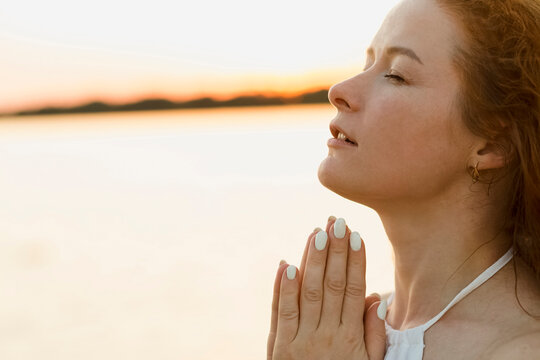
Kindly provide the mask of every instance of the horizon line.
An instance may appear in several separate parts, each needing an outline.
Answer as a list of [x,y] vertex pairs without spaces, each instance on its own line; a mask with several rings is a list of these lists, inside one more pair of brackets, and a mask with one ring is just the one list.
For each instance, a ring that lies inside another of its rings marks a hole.
[[[225,107],[235,107],[258,106],[298,104],[321,103],[329,103],[328,98],[328,88],[319,89],[319,90],[306,91],[302,92],[252,92],[234,95],[232,97],[212,96],[204,96],[195,98],[188,100],[174,101],[166,97],[148,97],[135,101],[127,102],[119,104],[97,100],[93,100],[87,101],[79,105],[66,107],[58,106],[45,106],[35,109],[22,110],[8,113],[0,113],[0,117],[14,117],[36,115],[68,114],[87,113],[131,111],[166,110],[179,109],[195,109]],[[297,95],[289,95],[292,93]]]

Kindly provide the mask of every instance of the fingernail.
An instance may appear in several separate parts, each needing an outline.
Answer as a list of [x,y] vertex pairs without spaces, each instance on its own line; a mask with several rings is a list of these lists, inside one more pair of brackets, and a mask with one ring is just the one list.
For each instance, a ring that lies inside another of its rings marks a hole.
[[293,280],[295,278],[296,274],[296,267],[293,265],[289,265],[287,268],[286,273],[287,271],[287,277],[289,280]]
[[286,260],[282,259],[279,264],[279,266],[280,266],[286,263]]
[[320,227],[316,227],[313,231],[314,232],[318,232],[322,230]]
[[321,230],[316,234],[315,241],[315,246],[317,250],[322,250],[325,248],[327,241],[327,239],[328,237],[326,232]]
[[328,222],[333,221],[337,220],[336,219],[336,217],[331,215],[330,217],[329,215]]
[[387,303],[386,299],[383,299],[380,303],[377,309],[377,315],[381,320],[385,320],[386,315],[387,311]]
[[357,251],[361,249],[362,243],[361,237],[359,233],[355,231],[351,233],[350,238],[350,245],[353,251]]
[[344,237],[346,232],[346,224],[344,219],[342,218],[338,218],[334,224],[334,235],[336,238],[340,238],[340,239]]
[[375,296],[380,299],[381,297],[379,293],[373,292],[375,293],[372,293],[368,296]]

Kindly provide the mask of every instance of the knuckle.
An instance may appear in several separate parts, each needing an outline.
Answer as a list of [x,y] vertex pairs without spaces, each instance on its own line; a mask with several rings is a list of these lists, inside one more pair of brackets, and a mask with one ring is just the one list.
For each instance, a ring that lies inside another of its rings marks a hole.
[[303,298],[309,302],[320,302],[322,299],[322,290],[319,288],[306,288],[303,292]]
[[362,260],[359,258],[355,256],[352,256],[349,260],[350,264],[355,268],[361,268],[362,266]]
[[336,244],[336,242],[334,242],[333,246],[331,249],[331,253],[334,255],[346,255],[348,250],[346,244],[344,243]]
[[283,320],[294,320],[298,318],[299,318],[299,311],[298,309],[284,308],[279,314],[279,318]]
[[309,258],[309,260],[310,266],[321,267],[325,266],[326,262],[326,256],[317,256],[315,256],[320,254],[316,254]]
[[345,344],[349,346],[354,348],[359,347],[362,345],[362,334],[358,332],[350,331],[348,331],[344,333],[344,335],[343,340]]
[[317,336],[316,343],[312,345],[317,346],[322,346],[325,348],[331,348],[335,340],[335,336],[336,336],[335,332],[334,332],[324,331],[326,332],[322,332]]
[[326,284],[328,290],[331,294],[338,295],[343,295],[345,290],[346,284],[344,280],[342,279],[329,279]]
[[365,290],[364,286],[358,285],[360,284],[347,284],[345,291],[345,295],[349,297],[358,298],[363,298],[364,296]]
[[386,337],[384,332],[376,332],[376,335],[375,333],[374,338],[378,340],[378,342],[384,342],[386,341]]
[[295,295],[297,290],[296,289],[294,286],[285,286],[281,291],[281,296],[292,297]]

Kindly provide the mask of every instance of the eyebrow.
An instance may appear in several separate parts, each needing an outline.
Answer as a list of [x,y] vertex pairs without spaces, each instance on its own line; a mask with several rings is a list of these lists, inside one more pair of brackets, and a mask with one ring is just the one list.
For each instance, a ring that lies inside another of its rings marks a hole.
[[[408,57],[423,65],[423,63],[413,50],[408,48],[396,46],[387,49],[386,52],[387,56],[403,55]],[[367,48],[367,54],[373,56],[374,52],[373,48],[369,48],[368,50]]]

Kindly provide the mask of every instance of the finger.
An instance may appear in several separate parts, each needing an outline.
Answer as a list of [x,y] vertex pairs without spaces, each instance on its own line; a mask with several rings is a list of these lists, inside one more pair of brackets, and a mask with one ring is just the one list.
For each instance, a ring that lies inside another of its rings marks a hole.
[[355,333],[363,334],[363,320],[365,300],[365,272],[366,268],[365,255],[365,249],[363,242],[359,233],[355,231],[350,234],[349,238],[348,259],[347,264],[346,285],[343,303],[343,308],[341,314],[341,323],[350,329]]
[[[301,288],[304,277],[305,271],[305,267],[307,258],[308,250],[309,252],[310,243],[315,236],[317,232],[322,230],[318,227],[313,230],[313,231],[308,238],[308,240],[306,244],[302,258],[299,274],[300,288]],[[334,216],[329,216],[327,223],[326,232],[327,234],[328,232],[330,227],[336,219]]]
[[327,260],[325,274],[323,292],[323,299],[320,326],[335,328],[340,325],[341,319],[341,314],[346,283],[347,256],[350,231],[347,229],[344,218],[338,218],[331,227],[328,235],[329,239]]
[[329,216],[327,223],[326,230],[325,230],[328,234],[330,231],[330,227],[335,223],[336,219],[336,217],[331,215],[332,216]]
[[327,247],[328,236],[326,232],[321,230],[316,235],[314,240],[310,245],[307,262],[306,272],[304,276],[304,280],[301,287],[300,306],[300,319],[299,332],[311,332],[317,328],[319,323],[321,313],[323,292],[323,283],[325,271],[328,245]]
[[271,324],[270,330],[267,342],[267,356],[268,360],[272,360],[273,351],[277,330],[278,313],[279,303],[279,296],[282,276],[288,265],[284,260],[281,260],[276,276],[274,284],[273,293],[272,307]]
[[365,315],[364,323],[365,333],[364,338],[369,359],[372,360],[383,360],[386,348],[386,336],[385,323],[384,319],[386,315],[386,300],[374,302],[369,308]]
[[306,261],[308,254],[310,246],[310,244],[313,240],[316,235],[317,232],[321,230],[321,229],[317,227],[313,231],[308,237],[303,254],[299,271],[299,284],[300,288],[301,288],[304,277],[305,271]]
[[298,302],[299,286],[297,272],[297,268],[290,264],[282,275],[279,299],[278,317],[277,326],[276,342],[288,344],[296,337],[299,321],[299,306]]
[[366,313],[371,305],[376,302],[381,300],[381,298],[380,294],[376,293],[373,293],[368,296],[367,296],[365,300],[364,313]]

